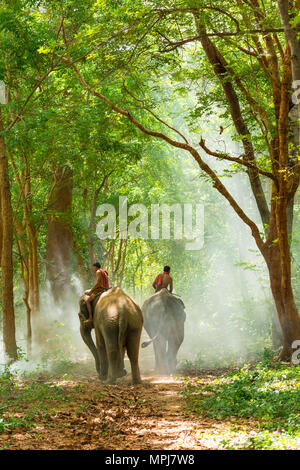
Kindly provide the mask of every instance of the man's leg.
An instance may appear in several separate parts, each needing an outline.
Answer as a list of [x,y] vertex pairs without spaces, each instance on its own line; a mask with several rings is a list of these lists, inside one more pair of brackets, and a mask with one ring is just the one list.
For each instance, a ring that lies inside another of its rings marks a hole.
[[90,324],[88,323],[93,323],[92,311],[92,307],[91,303],[94,299],[94,296],[92,295],[88,296],[87,294],[85,297],[84,295],[84,300],[86,304],[89,316],[89,318],[83,323]]

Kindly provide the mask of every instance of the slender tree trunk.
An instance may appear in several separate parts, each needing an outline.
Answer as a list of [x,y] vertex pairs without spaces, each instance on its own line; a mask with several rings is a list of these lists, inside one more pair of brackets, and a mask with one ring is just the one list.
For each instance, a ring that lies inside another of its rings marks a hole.
[[[15,333],[14,297],[13,292],[13,215],[11,201],[11,196],[8,165],[8,161],[6,155],[4,138],[0,135],[0,188],[1,210],[1,217],[0,222],[2,227],[1,234],[2,241],[1,258],[2,280],[2,300],[3,322],[3,337],[5,353],[13,360],[17,359],[17,349]],[[3,132],[2,116],[0,111],[0,132]]]
[[291,50],[291,61],[293,81],[300,80],[300,42],[298,36],[300,29],[299,23],[296,23],[296,27],[291,25],[290,21],[295,15],[295,10],[292,10],[296,7],[298,10],[300,7],[300,1],[298,0],[294,2],[287,0],[278,0],[278,4],[282,23],[285,31],[286,38],[289,42]]
[[92,267],[96,260],[95,257],[94,247],[96,234],[95,236],[96,228],[96,204],[98,193],[96,189],[93,193],[91,201],[90,210],[90,216],[89,231],[88,235],[89,255],[89,269],[91,278],[95,277],[94,276],[93,268]]
[[[32,217],[31,186],[31,174],[27,159],[25,154],[26,169],[23,175],[24,199],[24,214],[27,231],[27,235],[29,244],[29,255],[31,259],[31,273],[29,286],[30,302],[31,309],[35,320],[37,320],[37,316],[40,309],[40,300],[39,277],[38,252],[38,248],[37,231],[33,223]],[[20,186],[20,191],[23,191]]]
[[30,294],[30,299],[31,297],[30,303],[35,319],[40,309],[40,300],[39,277],[38,254],[38,243],[36,231],[32,232],[31,230],[30,237],[30,247],[31,267],[32,271],[31,274],[29,290]]
[[14,173],[15,178],[19,188],[20,197],[22,201],[24,216],[23,224],[26,228],[28,252],[27,260],[29,276],[29,287],[28,300],[35,320],[37,320],[37,315],[40,309],[39,271],[38,258],[38,242],[37,238],[38,230],[33,223],[33,219],[31,197],[32,192],[31,187],[31,179],[30,168],[25,154],[24,157],[26,168],[19,174],[11,152],[9,152],[10,160]]
[[32,335],[31,314],[32,310],[29,303],[30,287],[29,264],[29,254],[25,240],[24,242],[25,226],[16,220],[15,219],[15,224],[17,235],[17,244],[21,262],[21,275],[24,287],[24,293],[23,300],[26,307],[26,317],[27,339],[27,355],[30,356],[32,349]]

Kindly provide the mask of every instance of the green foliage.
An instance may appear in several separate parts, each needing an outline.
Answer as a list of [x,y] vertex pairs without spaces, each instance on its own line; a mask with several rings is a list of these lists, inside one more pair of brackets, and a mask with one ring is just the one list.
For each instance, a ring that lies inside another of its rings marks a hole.
[[[259,428],[271,431],[279,430],[293,436],[299,436],[300,414],[300,369],[296,366],[287,366],[283,364],[266,365],[268,359],[264,362],[260,362],[254,367],[246,366],[237,372],[233,371],[223,375],[207,385],[200,379],[195,383],[187,382],[183,395],[186,400],[188,409],[202,416],[204,415],[218,419],[223,419],[233,416],[258,422]],[[259,436],[254,443],[259,444]]]
[[[12,374],[7,369],[0,377],[0,399],[3,404],[0,408],[0,431],[22,427],[23,428],[31,428],[34,424],[36,417],[47,414],[47,409],[57,401],[66,401],[68,398],[60,387],[52,383],[42,384],[33,382],[28,384],[21,382]],[[10,402],[12,399],[14,403],[13,411],[11,408]],[[29,410],[22,414],[24,407],[27,408],[29,406]],[[28,405],[34,403],[33,407]]]
[[[12,430],[17,428],[28,429],[34,428],[35,424],[39,417],[47,417],[53,409],[59,409],[72,399],[72,393],[78,391],[78,386],[74,386],[67,390],[64,388],[63,383],[67,375],[63,375],[60,381],[46,381],[45,377],[41,380],[40,372],[39,368],[30,373],[11,372],[10,368],[7,365],[4,370],[0,375],[0,431]],[[61,369],[66,370],[66,364],[64,363]],[[58,366],[56,373],[60,370]],[[45,374],[45,369],[43,368],[43,374]]]

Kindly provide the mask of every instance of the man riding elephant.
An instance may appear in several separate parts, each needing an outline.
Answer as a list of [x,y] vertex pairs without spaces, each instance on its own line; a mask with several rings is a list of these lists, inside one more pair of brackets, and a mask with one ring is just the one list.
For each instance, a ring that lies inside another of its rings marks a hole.
[[144,328],[152,340],[143,343],[141,347],[145,347],[153,342],[155,357],[155,368],[158,373],[171,373],[175,371],[177,359],[176,359],[178,351],[184,339],[184,324],[186,317],[183,301],[170,293],[168,289],[163,287],[144,302],[142,309],[144,320]]
[[91,329],[85,322],[87,312],[82,298],[79,307],[80,331],[83,340],[89,348],[94,357],[97,371],[101,380],[111,384],[115,383],[116,379],[126,374],[124,367],[124,355],[126,350],[131,365],[132,379],[132,384],[137,384],[141,382],[138,359],[140,344],[140,339],[143,323],[143,316],[140,308],[120,287],[114,287],[101,294],[100,298],[94,300],[94,317],[93,321],[95,329],[96,346],[91,335]]
[[101,266],[99,262],[93,263],[93,271],[95,272],[96,280],[96,284],[90,290],[86,290],[83,297],[83,300],[85,303],[88,311],[89,317],[85,322],[86,325],[93,326],[92,303],[97,295],[102,293],[109,289],[108,274],[106,270],[101,269]]
[[165,265],[163,273],[160,273],[156,278],[152,285],[155,290],[155,292],[159,292],[160,290],[164,288],[168,289],[171,294],[173,290],[173,282],[172,278],[169,273],[170,273],[170,267]]

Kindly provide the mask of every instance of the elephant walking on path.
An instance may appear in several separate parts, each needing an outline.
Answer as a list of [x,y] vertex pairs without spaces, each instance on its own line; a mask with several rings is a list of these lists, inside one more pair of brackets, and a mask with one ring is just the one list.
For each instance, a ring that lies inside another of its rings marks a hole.
[[163,288],[158,292],[154,294],[144,302],[142,309],[144,320],[144,328],[152,340],[142,344],[143,348],[153,342],[155,356],[155,368],[157,373],[172,373],[176,370],[177,354],[184,338],[184,324],[186,317],[183,302],[170,293],[167,289]]
[[141,382],[138,360],[141,333],[143,324],[143,316],[140,308],[120,287],[114,287],[103,294],[95,301],[93,322],[94,324],[96,340],[96,346],[91,335],[91,327],[84,324],[86,317],[85,307],[81,299],[79,312],[81,336],[91,351],[95,359],[96,367],[98,373],[101,380],[105,380],[107,383],[114,384],[117,378],[126,374],[124,367],[124,357],[126,349],[131,366],[133,385]]

